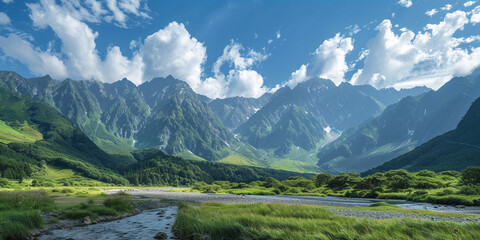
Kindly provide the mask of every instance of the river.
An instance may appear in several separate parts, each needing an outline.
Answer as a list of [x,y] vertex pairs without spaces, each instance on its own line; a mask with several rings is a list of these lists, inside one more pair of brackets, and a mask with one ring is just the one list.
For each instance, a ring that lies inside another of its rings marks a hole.
[[[383,201],[408,209],[423,209],[442,212],[480,214],[480,207],[459,207],[425,203],[410,202],[403,200],[390,200],[355,198],[325,197],[304,196],[278,195],[273,196],[253,195],[213,194],[182,192],[171,192],[164,189],[130,189],[120,190],[108,190],[107,194],[113,194],[120,191],[124,191],[141,199],[149,198],[164,199],[179,201],[194,202],[250,203],[258,202],[271,203],[302,204],[331,206],[348,207],[366,207],[376,202]],[[170,240],[173,236],[171,228],[174,223],[177,210],[177,206],[169,206],[159,209],[147,210],[137,215],[109,222],[105,222],[93,225],[78,227],[71,229],[62,229],[54,230],[49,233],[39,237],[40,240],[55,239],[63,240],[98,239],[151,239],[159,232],[165,232]],[[400,215],[393,213],[389,213],[381,212],[382,218],[401,217],[411,217],[407,214]],[[440,218],[437,220],[450,220],[463,222],[464,218]],[[370,212],[368,218],[376,212]]]

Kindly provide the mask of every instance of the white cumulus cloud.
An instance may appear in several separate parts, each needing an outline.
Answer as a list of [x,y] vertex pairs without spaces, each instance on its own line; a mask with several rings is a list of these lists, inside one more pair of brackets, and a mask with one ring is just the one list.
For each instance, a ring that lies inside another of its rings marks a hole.
[[445,6],[441,8],[441,10],[446,11],[450,11],[451,10],[453,6],[450,4],[446,4]]
[[1,0],[5,3],[8,4],[13,2],[13,0]]
[[168,26],[151,35],[146,38],[140,51],[143,58],[143,62],[145,63],[144,80],[149,80],[155,77],[163,77],[170,74],[177,78],[188,82],[193,89],[197,88],[201,82],[201,75],[203,71],[202,67],[206,57],[206,49],[201,42],[191,36],[183,24],[175,22],[171,22]]
[[333,37],[326,40],[312,53],[312,57],[307,65],[303,65],[296,71],[292,75],[286,85],[293,87],[297,84],[307,79],[314,77],[318,77],[331,80],[337,85],[344,81],[344,75],[350,69],[345,60],[346,55],[353,50],[353,39],[349,37],[345,37],[338,33]]
[[469,7],[475,4],[475,1],[468,1],[464,3],[464,7]]
[[480,22],[480,6],[478,6],[474,8],[471,12],[471,17],[470,21],[475,25],[475,24]]
[[413,3],[412,2],[411,0],[399,0],[397,3],[402,6],[406,8],[407,8],[411,7]]
[[431,9],[431,10],[425,12],[426,15],[431,17],[438,13],[439,12],[435,9]]
[[65,66],[63,62],[55,55],[51,54],[49,50],[45,51],[35,48],[28,42],[15,34],[11,34],[7,37],[0,36],[0,48],[5,54],[7,56],[17,59],[23,63],[33,72],[37,74],[44,75],[49,74],[55,78],[63,78],[67,76],[67,71]]
[[[220,98],[236,96],[253,97],[259,97],[270,89],[263,86],[263,78],[257,71],[253,70],[254,66],[268,58],[268,54],[260,53],[253,50],[246,51],[242,45],[232,40],[231,43],[224,48],[223,53],[216,61],[213,67],[214,76],[208,78],[203,82],[201,84],[197,90],[197,92],[216,98]],[[228,65],[228,74],[224,74],[221,69],[224,65]]]
[[291,74],[290,80],[285,84],[291,88],[294,88],[297,84],[307,80],[307,69],[308,65],[302,64],[300,68]]
[[10,24],[10,19],[7,14],[6,14],[2,12],[0,12],[0,25],[6,25]]
[[480,47],[467,49],[461,49],[460,44],[478,41],[478,37],[458,38],[452,37],[456,32],[461,31],[468,22],[467,13],[460,11],[446,14],[445,18],[439,24],[429,24],[425,27],[425,31],[416,34],[411,31],[406,30],[397,35],[393,30],[390,20],[385,20],[376,28],[379,32],[375,38],[371,39],[367,45],[370,50],[369,54],[364,61],[364,67],[353,76],[351,82],[355,84],[370,84],[378,88],[387,87],[403,88],[424,85],[436,89],[440,87],[453,76],[460,76],[469,74],[480,65]]

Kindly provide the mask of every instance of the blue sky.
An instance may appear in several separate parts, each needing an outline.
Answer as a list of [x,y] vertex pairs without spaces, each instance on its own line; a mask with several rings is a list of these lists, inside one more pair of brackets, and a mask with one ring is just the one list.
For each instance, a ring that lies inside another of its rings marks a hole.
[[256,97],[285,85],[292,87],[311,77],[329,78],[336,83],[370,84],[378,88],[387,87],[405,88],[421,85],[438,88],[452,77],[467,75],[480,65],[480,9],[478,1],[403,0],[287,1],[214,1],[74,0],[47,0],[35,1],[1,0],[0,5],[0,69],[15,71],[27,77],[49,74],[54,78],[95,79],[106,82],[112,82],[126,77],[138,85],[157,76],[163,77],[171,74],[175,77],[187,81],[194,90],[212,98],[237,96]]

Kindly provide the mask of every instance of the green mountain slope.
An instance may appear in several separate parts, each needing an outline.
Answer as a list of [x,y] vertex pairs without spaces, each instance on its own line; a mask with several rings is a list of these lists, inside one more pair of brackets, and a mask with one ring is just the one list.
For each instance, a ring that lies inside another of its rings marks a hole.
[[[71,121],[63,116],[56,110],[43,103],[39,103],[0,87],[0,118],[1,122],[0,147],[0,172],[3,177],[12,178],[30,177],[33,172],[43,170],[38,167],[44,163],[61,168],[72,169],[87,177],[106,182],[119,183],[123,184],[128,183],[125,179],[108,168],[117,169],[132,162],[124,162],[107,154],[100,149],[80,130],[73,125]],[[4,134],[12,131],[16,132],[13,139],[11,134]],[[27,136],[31,138],[26,140]]]
[[271,177],[284,180],[291,176],[295,176],[299,175],[310,178],[311,174],[301,174],[292,172],[262,168],[241,166],[229,164],[225,164],[205,161],[190,161],[167,155],[157,150],[147,149],[135,151],[134,155],[138,162],[129,166],[124,172],[125,177],[135,184],[154,185],[168,185],[172,186],[187,185],[192,185],[196,182],[202,181],[209,183],[216,181],[227,181],[248,183],[252,181],[261,180]]
[[432,139],[409,152],[366,172],[368,174],[380,171],[386,171],[394,169],[405,169],[411,171],[419,171],[425,169],[436,171],[453,170],[462,170],[469,166],[475,166],[480,165],[480,98],[478,98],[471,106],[466,114],[455,129]]
[[166,78],[157,78],[138,87],[126,79],[111,84],[92,81],[75,81],[68,79],[60,82],[52,79],[48,76],[38,78],[26,79],[13,72],[0,71],[0,85],[39,101],[45,102],[57,109],[76,124],[83,132],[99,146],[109,153],[128,155],[137,147],[158,147],[172,154],[176,154],[189,151],[208,160],[218,160],[225,155],[224,150],[235,140],[229,130],[224,127],[206,105],[206,98],[195,93],[185,82],[177,80],[170,76]]
[[222,151],[227,149],[231,143],[236,142],[231,132],[225,128],[201,99],[200,96],[191,89],[186,82],[180,81],[169,76],[166,78],[156,78],[141,85],[139,88],[151,109],[151,114],[145,123],[144,127],[139,130],[137,137],[138,143],[135,145],[142,148],[157,147],[169,153],[179,153],[185,151],[189,151],[204,159],[211,160],[218,160],[226,155]]
[[474,75],[466,77],[453,79],[437,90],[415,97],[406,97],[399,102],[390,106],[379,116],[364,123],[357,127],[343,132],[341,137],[323,148],[318,154],[318,165],[323,169],[330,172],[349,171],[361,172],[380,165],[385,162],[403,154],[438,135],[454,129],[468,109],[472,101],[480,96],[480,75]]

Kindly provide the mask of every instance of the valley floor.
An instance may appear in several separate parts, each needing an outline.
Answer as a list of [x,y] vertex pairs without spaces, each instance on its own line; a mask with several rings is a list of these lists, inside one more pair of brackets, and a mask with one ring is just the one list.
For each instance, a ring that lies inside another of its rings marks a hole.
[[[435,204],[410,202],[403,200],[395,200],[358,198],[325,197],[307,196],[285,195],[247,195],[225,194],[218,194],[169,191],[172,189],[165,189],[147,188],[145,189],[106,189],[107,194],[115,194],[120,192],[124,192],[130,195],[140,197],[164,199],[182,202],[203,203],[213,202],[224,203],[268,203],[293,204],[310,205],[323,206],[330,209],[334,209],[336,214],[348,216],[354,216],[381,219],[405,217],[422,218],[432,220],[442,220],[462,222],[469,221],[480,222],[480,211],[480,207],[476,206],[463,206],[459,207]],[[387,207],[377,208],[368,207],[374,204],[380,203],[387,203]],[[368,215],[359,212],[369,211]],[[347,211],[342,211],[347,208],[351,209]],[[374,210],[382,210],[381,213]],[[437,219],[431,216],[441,217]]]
[[[0,192],[4,203],[18,208],[17,215],[24,212],[24,207],[36,209],[35,214],[44,213],[36,226],[24,225],[29,228],[48,227],[36,233],[41,233],[40,239],[83,239],[87,238],[108,239],[150,239],[158,233],[164,233],[170,238],[177,237],[181,239],[231,239],[233,235],[237,239],[480,239],[480,207],[459,207],[410,202],[402,200],[388,200],[327,197],[280,195],[267,196],[253,195],[218,194],[187,192],[185,188],[109,188],[105,189],[46,188],[42,191],[16,191]],[[5,225],[0,238],[9,239],[6,234],[13,234],[13,229]],[[90,216],[93,224],[85,224],[85,216]],[[37,207],[39,202],[48,202],[49,205]],[[17,224],[25,224],[30,215],[25,218]],[[76,221],[68,219],[78,219],[82,223],[71,225]],[[116,221],[101,222],[104,218]],[[14,238],[21,239],[29,234],[24,233],[23,237]],[[31,204],[23,206],[23,201]],[[104,217],[100,212],[110,215]]]

